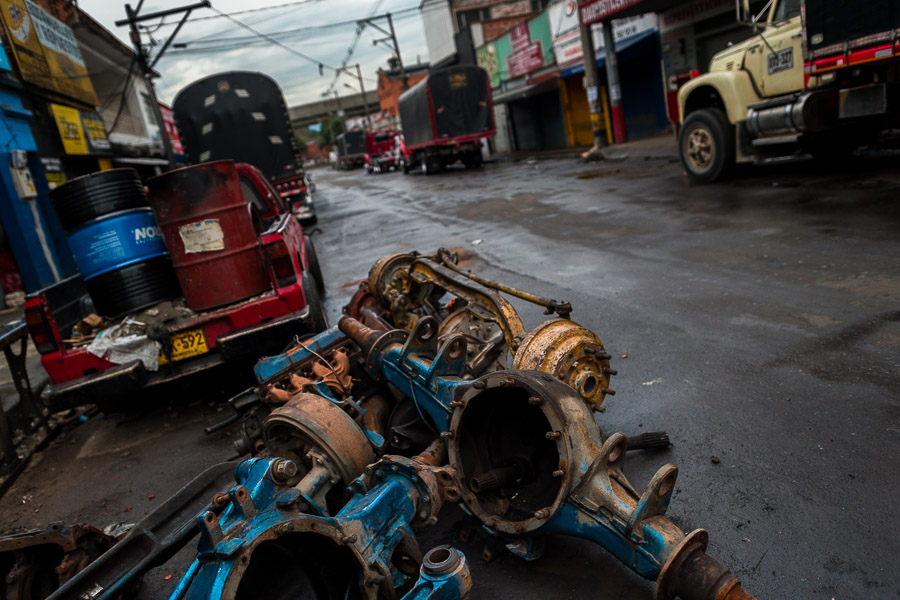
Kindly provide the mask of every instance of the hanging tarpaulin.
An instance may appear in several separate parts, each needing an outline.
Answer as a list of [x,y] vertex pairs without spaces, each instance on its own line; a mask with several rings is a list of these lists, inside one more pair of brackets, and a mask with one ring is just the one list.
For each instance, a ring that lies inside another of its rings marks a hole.
[[0,0],[2,20],[7,29],[8,37],[22,79],[37,86],[81,101],[92,106],[97,106],[97,98],[74,34],[67,25],[52,16],[31,0]]
[[65,153],[71,155],[110,155],[111,147],[103,122],[97,113],[57,104],[49,104],[55,119]]

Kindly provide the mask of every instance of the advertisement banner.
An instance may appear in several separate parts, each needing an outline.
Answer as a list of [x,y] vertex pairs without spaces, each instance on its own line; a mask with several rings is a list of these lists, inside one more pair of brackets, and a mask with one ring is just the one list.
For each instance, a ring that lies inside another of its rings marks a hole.
[[633,5],[637,4],[642,0],[589,0],[581,4],[580,11],[580,19],[582,24],[590,24],[604,19]]
[[51,109],[62,141],[64,152],[71,155],[84,155],[107,154],[111,151],[111,145],[108,140],[104,124],[97,113],[83,111],[72,107],[56,104],[50,104]]
[[165,105],[159,104],[160,111],[167,136],[169,139],[173,153],[177,155],[184,155],[183,147],[179,137],[174,117],[173,111]]
[[482,31],[485,39],[488,40],[501,36],[517,25],[527,20],[526,16],[513,17],[490,21],[482,21]]
[[94,107],[97,103],[97,99],[77,42],[71,28],[52,16],[30,0],[0,0],[0,12],[22,79],[37,86],[84,102]]
[[490,8],[490,19],[499,19],[517,16],[529,15],[532,12],[530,0],[517,0],[515,1],[498,5]]
[[[549,21],[552,34],[553,50],[557,64],[564,67],[582,62],[582,50],[580,34],[580,27],[575,2],[565,2],[552,5],[548,8]],[[641,16],[612,21],[614,39],[617,43],[633,36],[656,30],[658,26],[658,18],[653,14],[646,14]],[[594,46],[599,58],[602,54],[604,43],[600,23],[591,27]]]
[[491,75],[492,87],[499,87],[503,81],[517,78],[553,63],[552,41],[547,13],[542,13],[529,21],[516,25],[509,33],[486,44],[476,51],[478,64]]

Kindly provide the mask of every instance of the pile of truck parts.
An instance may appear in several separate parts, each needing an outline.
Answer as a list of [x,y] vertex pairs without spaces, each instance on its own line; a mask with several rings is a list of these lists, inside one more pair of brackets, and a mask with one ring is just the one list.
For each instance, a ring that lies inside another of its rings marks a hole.
[[[593,333],[569,321],[570,304],[539,297],[462,272],[452,254],[442,250],[433,256],[394,255],[378,260],[337,326],[256,364],[260,385],[230,400],[236,415],[225,424],[244,419],[239,451],[256,454],[233,469],[235,483],[222,493],[208,494],[229,464],[199,478],[134,529],[134,540],[169,540],[130,546],[150,548],[136,560],[118,546],[62,589],[54,598],[81,598],[66,588],[95,589],[90,598],[104,598],[200,533],[197,555],[170,598],[277,598],[298,596],[321,598],[464,598],[472,585],[463,556],[442,546],[423,557],[413,532],[416,527],[437,522],[443,502],[458,502],[466,513],[479,521],[487,543],[529,560],[540,558],[546,534],[566,534],[596,542],[640,575],[655,582],[654,599],[743,600],[752,598],[729,571],[706,553],[708,535],[702,528],[686,534],[665,516],[675,486],[677,467],[665,464],[642,492],[632,486],[621,469],[630,441],[622,434],[603,435],[595,419],[612,373],[604,347]],[[499,289],[561,315],[527,332],[513,306],[498,294]],[[166,523],[169,536],[156,536],[153,523]],[[654,441],[667,446],[665,435]]]

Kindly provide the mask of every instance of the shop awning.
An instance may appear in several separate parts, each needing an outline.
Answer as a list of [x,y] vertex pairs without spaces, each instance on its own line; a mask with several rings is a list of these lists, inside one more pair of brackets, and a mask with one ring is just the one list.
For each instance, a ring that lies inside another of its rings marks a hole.
[[[618,55],[642,41],[648,38],[658,35],[657,30],[647,30],[635,35],[620,40],[616,42],[616,51]],[[560,76],[563,77],[580,74],[584,72],[584,64],[583,62],[563,68],[560,71]],[[605,63],[605,49],[601,49],[597,61],[598,67],[604,67]]]
[[558,85],[558,80],[560,76],[559,72],[554,69],[552,72],[546,72],[530,79],[525,85],[493,94],[492,100],[494,104],[500,104],[525,98],[537,94],[557,89]]

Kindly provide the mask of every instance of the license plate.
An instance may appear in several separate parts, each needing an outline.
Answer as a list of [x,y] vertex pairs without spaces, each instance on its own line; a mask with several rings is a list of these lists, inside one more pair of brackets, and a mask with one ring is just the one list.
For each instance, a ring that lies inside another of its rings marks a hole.
[[170,360],[175,361],[181,360],[208,352],[209,350],[205,336],[201,329],[196,329],[175,334],[170,337],[170,347],[168,356],[161,353],[159,363],[164,364]]

